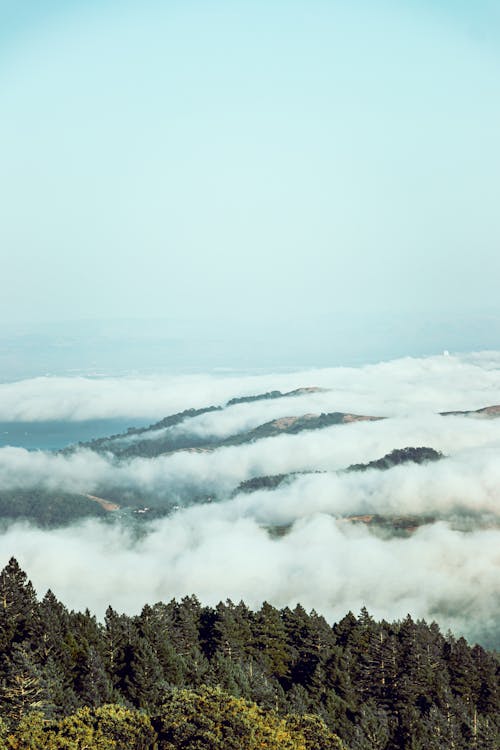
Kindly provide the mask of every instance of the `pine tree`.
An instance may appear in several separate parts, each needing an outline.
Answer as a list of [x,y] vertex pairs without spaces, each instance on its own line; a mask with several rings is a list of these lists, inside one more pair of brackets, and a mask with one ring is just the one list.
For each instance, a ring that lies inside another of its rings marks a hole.
[[462,636],[458,640],[446,643],[444,656],[447,662],[447,667],[450,678],[450,684],[453,694],[458,696],[469,706],[475,703],[479,696],[479,692],[481,683],[475,663],[467,643]]
[[69,629],[70,619],[69,613],[62,603],[59,602],[51,590],[49,589],[42,600],[39,606],[39,613],[41,625],[41,637],[39,641],[36,645],[36,649],[40,657],[43,664],[51,657],[62,659],[64,655],[62,643]]
[[186,682],[187,666],[185,660],[178,652],[174,645],[174,633],[175,627],[171,607],[162,603],[158,603],[151,607],[146,605],[135,622],[140,639],[144,638],[149,644],[158,660],[166,683],[171,686],[185,686]]
[[146,640],[142,639],[130,646],[130,656],[126,658],[127,666],[123,681],[125,695],[136,708],[152,710],[158,705],[166,686],[160,663],[151,646]]
[[46,693],[42,675],[29,650],[27,644],[17,644],[13,645],[9,656],[6,661],[6,668],[3,681],[0,687],[0,694],[3,716],[12,724],[18,723],[25,714],[31,711],[43,709],[46,699]]
[[359,628],[359,624],[357,619],[353,613],[350,610],[339,622],[334,625],[333,630],[337,644],[343,647],[350,646],[353,638],[356,635]]
[[381,708],[372,699],[363,705],[357,718],[355,730],[350,743],[351,750],[385,750],[390,736],[389,725],[389,720],[385,711]]
[[293,611],[287,608],[282,611],[281,615],[285,626],[288,644],[291,649],[290,655],[291,663],[291,684],[298,683],[305,686],[313,692],[320,692],[324,684],[323,665],[334,647],[334,636],[332,630],[323,618],[317,615],[314,611],[308,616],[303,607],[297,605]]
[[250,642],[252,633],[249,612],[241,603],[236,607],[229,599],[225,604],[219,603],[214,610],[208,607],[203,609],[200,620],[200,639],[203,651],[210,660],[217,653],[222,654],[232,660],[239,660],[243,658],[246,651],[247,644]]
[[254,628],[252,648],[258,662],[272,675],[280,679],[284,679],[285,685],[290,675],[290,666],[292,659],[291,647],[287,642],[285,626],[280,616],[280,612],[265,601],[256,616]]
[[187,596],[182,599],[180,603],[173,602],[173,619],[174,629],[172,634],[174,639],[174,643],[179,652],[183,655],[201,653],[199,634],[202,609],[199,600],[194,596]]
[[74,690],[73,679],[73,673],[65,670],[64,666],[54,657],[50,656],[42,666],[45,687],[47,698],[43,707],[43,715],[49,718],[58,718],[76,711],[81,704],[81,697],[77,696]]
[[499,724],[500,720],[499,713],[491,715],[485,716],[477,716],[475,720],[475,726],[470,747],[474,750],[497,750],[500,746],[500,728]]
[[39,630],[38,604],[33,586],[19,566],[15,558],[11,558],[6,566],[0,573],[0,652],[8,650],[13,642],[28,641],[36,641],[35,635]]
[[353,669],[352,664],[353,658],[349,649],[343,649],[337,645],[325,662],[323,667],[324,681],[324,689],[323,706],[331,726],[342,729],[342,736],[349,737],[358,707],[358,695],[352,680]]
[[251,699],[252,695],[251,683],[248,672],[245,668],[244,664],[220,653],[216,653],[210,662],[210,668],[209,672],[206,676],[205,683],[210,686],[217,687],[237,697],[241,697],[247,699]]
[[130,647],[135,639],[135,629],[130,618],[124,615],[120,615],[114,611],[110,606],[105,612],[104,651],[104,662],[105,668],[111,679],[114,689],[121,693],[124,689],[124,679],[128,668],[127,659],[130,654]]
[[480,713],[499,717],[500,724],[500,665],[497,659],[492,655],[488,653],[479,645],[475,645],[471,651],[471,655],[474,661],[479,681],[479,685],[477,691],[477,708]]
[[88,646],[80,656],[77,668],[77,673],[74,682],[74,688],[79,699],[80,705],[84,706],[97,707],[119,698],[119,694],[114,690],[111,678],[107,672],[103,658],[99,651],[93,646]]

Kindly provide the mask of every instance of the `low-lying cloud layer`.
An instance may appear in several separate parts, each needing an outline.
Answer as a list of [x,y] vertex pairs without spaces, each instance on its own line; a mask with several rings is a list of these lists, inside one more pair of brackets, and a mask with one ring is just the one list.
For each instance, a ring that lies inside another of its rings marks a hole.
[[[35,486],[90,494],[108,486],[142,492],[169,506],[187,504],[196,492],[212,495],[217,501],[179,509],[170,516],[145,526],[139,538],[124,525],[93,522],[46,532],[23,524],[9,525],[0,536],[0,565],[15,554],[41,593],[50,586],[69,607],[93,607],[101,616],[109,602],[119,609],[136,612],[144,603],[194,593],[204,602],[242,598],[253,607],[266,599],[279,606],[300,602],[334,619],[365,604],[377,617],[421,616],[486,643],[500,645],[500,528],[500,419],[438,415],[438,411],[476,408],[500,402],[500,354],[488,353],[463,357],[437,357],[421,360],[404,360],[352,370],[339,369],[297,374],[236,380],[229,378],[199,378],[184,383],[182,391],[174,394],[160,387],[143,395],[142,408],[157,394],[157,416],[243,394],[315,384],[331,390],[298,397],[242,404],[197,418],[189,428],[200,434],[226,435],[278,416],[335,410],[389,416],[382,421],[350,423],[203,452],[181,451],[167,455],[121,461],[83,449],[71,454],[31,452],[18,448],[0,448],[0,490]],[[426,515],[443,520],[421,527],[407,538],[381,538],[364,526],[347,523],[341,517],[355,514]],[[343,473],[341,469],[378,458],[392,450],[409,445],[431,447],[445,454],[443,460],[423,465],[400,465],[389,470]],[[131,380],[124,380],[115,392],[108,381],[84,382],[102,396],[92,415],[117,412],[131,395]],[[304,471],[323,472],[299,475],[273,491],[233,494],[240,481],[262,475]],[[38,397],[16,405],[18,415],[49,414],[52,396],[38,382]],[[79,380],[66,400],[60,399],[58,417],[90,414],[91,398],[78,404]],[[456,518],[472,518],[467,531],[459,530]],[[20,395],[35,382],[10,385]],[[272,533],[273,527],[287,527],[284,535]],[[132,381],[140,399],[139,381]],[[216,384],[208,395],[206,383]]]
[[[454,409],[474,409],[493,403],[500,403],[500,381],[498,375],[500,352],[484,352],[466,355],[407,358],[357,368],[343,367],[284,373],[241,376],[228,373],[215,373],[210,375],[130,377],[118,378],[42,377],[0,385],[0,421],[84,420],[121,417],[156,419],[181,410],[225,403],[232,397],[278,389],[284,392],[304,386],[316,386],[330,389],[329,393],[315,393],[297,398],[297,413],[320,410],[327,411],[342,411],[392,415],[424,410],[430,412]],[[263,421],[275,409],[275,403],[270,401],[253,403]]]
[[[172,504],[188,501],[193,487],[222,498],[234,491],[240,482],[256,476],[303,471],[322,471],[330,473],[301,477],[275,497],[276,514],[284,513],[290,498],[296,498],[306,513],[327,499],[329,512],[413,512],[461,507],[494,512],[499,510],[500,467],[497,460],[500,447],[500,420],[428,415],[340,425],[294,435],[282,435],[239,446],[232,446],[206,452],[181,451],[153,458],[135,458],[120,462],[105,454],[100,455],[88,450],[79,450],[71,454],[61,454],[8,447],[0,449],[0,490],[39,486],[49,489],[59,488],[69,492],[95,492],[106,486],[137,489],[164,501],[170,497]],[[367,462],[385,455],[394,448],[408,445],[432,447],[446,455],[442,461],[424,466],[401,466],[386,472],[372,471],[364,473],[340,474],[334,473],[356,462]]]
[[122,527],[110,528],[94,521],[73,529],[47,532],[15,525],[2,537],[2,550],[15,552],[22,566],[28,570],[39,592],[50,586],[70,607],[82,608],[90,604],[101,616],[109,603],[120,610],[138,611],[143,604],[194,593],[204,602],[214,604],[229,597],[237,602],[242,598],[251,606],[258,606],[264,599],[282,607],[300,602],[307,608],[315,608],[334,621],[350,610],[357,611],[365,604],[377,617],[398,618],[410,614],[440,621],[441,625],[486,642],[493,642],[500,612],[500,530],[493,530],[465,533],[452,530],[443,522],[419,529],[410,539],[380,540],[364,528],[342,525],[327,515],[315,513],[299,521],[287,535],[274,540],[253,518],[227,518],[222,508],[207,506],[192,508],[156,523],[145,537],[135,542]]

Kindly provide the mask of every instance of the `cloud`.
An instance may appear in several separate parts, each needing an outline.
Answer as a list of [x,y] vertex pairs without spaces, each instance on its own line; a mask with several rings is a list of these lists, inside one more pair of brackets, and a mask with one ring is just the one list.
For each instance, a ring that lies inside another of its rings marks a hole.
[[[146,495],[175,504],[188,502],[194,490],[224,498],[234,491],[240,482],[255,476],[302,471],[325,471],[330,473],[298,478],[294,484],[273,494],[275,514],[281,515],[293,503],[302,508],[307,497],[307,507],[324,508],[330,512],[371,511],[427,511],[440,508],[448,511],[459,506],[493,512],[498,509],[497,483],[498,479],[497,458],[500,442],[500,421],[428,414],[334,426],[320,430],[269,438],[246,445],[227,447],[204,453],[181,451],[151,459],[139,458],[118,462],[109,455],[99,455],[89,450],[79,450],[69,455],[7,447],[0,449],[0,490],[40,486],[79,492],[98,492],[110,486],[141,491]],[[389,472],[374,471],[339,475],[335,473],[353,463],[369,461],[381,457],[395,448],[409,445],[431,447],[442,452],[448,458],[436,464],[395,468]],[[269,508],[269,493],[262,493],[262,507]],[[239,502],[243,505],[250,500],[243,497]]]
[[322,411],[339,411],[390,416],[457,409],[472,409],[500,402],[499,352],[487,352],[469,355],[439,356],[424,358],[406,358],[358,368],[339,367],[283,373],[241,376],[228,373],[214,373],[210,375],[90,378],[42,377],[10,383],[0,384],[0,420],[7,421],[79,420],[121,418],[155,420],[184,409],[223,404],[235,396],[260,393],[277,389],[285,391],[304,386],[317,386],[331,389],[326,393],[318,393],[281,401],[265,401],[233,408],[223,415],[214,414],[199,420],[199,428],[206,431],[220,429],[216,426],[228,420],[220,435],[238,425],[251,425],[283,414],[282,405],[292,414]]
[[[279,415],[308,411],[337,410],[391,415],[389,419],[334,426],[201,453],[182,451],[152,459],[140,458],[120,462],[84,449],[65,455],[7,447],[0,450],[0,489],[36,486],[88,493],[109,487],[125,491],[133,489],[166,504],[188,504],[197,493],[213,494],[216,501],[180,508],[167,517],[144,526],[140,538],[124,524],[93,521],[47,532],[22,523],[8,526],[0,535],[0,564],[15,554],[41,593],[50,586],[69,607],[90,607],[101,616],[108,603],[132,613],[146,603],[194,593],[209,605],[230,597],[256,607],[265,599],[279,606],[301,604],[324,613],[331,621],[365,605],[378,617],[424,617],[485,643],[500,645],[496,624],[500,616],[500,531],[495,525],[500,517],[500,420],[437,415],[438,410],[475,408],[500,401],[499,354],[488,353],[465,356],[404,360],[361,368],[282,374],[276,383],[270,375],[245,378],[206,376],[186,380],[178,390],[172,389],[176,379],[127,379],[114,382],[78,380],[60,394],[59,415],[122,413],[134,396],[134,409],[148,409],[156,399],[165,411],[223,401],[234,395],[313,384],[331,388],[328,392],[287,399],[239,405],[192,420],[198,434],[224,435]],[[381,538],[366,527],[337,520],[342,516],[362,513],[387,515],[422,514],[444,519],[422,527],[408,538]],[[446,455],[441,461],[420,466],[403,464],[388,471],[338,472],[350,464],[375,460],[398,446],[430,446]],[[51,380],[9,385],[32,393],[32,399],[16,405],[19,414],[47,414],[56,402]],[[325,472],[301,475],[271,492],[232,495],[240,481],[258,475],[317,470]],[[287,526],[288,532],[280,537],[270,531],[274,526]],[[467,519],[467,532],[458,529],[457,518]]]
[[443,627],[450,627],[472,638],[491,638],[500,612],[500,530],[460,533],[441,523],[420,529],[409,539],[381,540],[363,528],[343,526],[327,515],[314,513],[296,523],[289,534],[275,540],[252,518],[227,519],[220,507],[212,506],[193,507],[156,523],[147,535],[136,541],[125,529],[92,522],[70,529],[47,532],[17,525],[10,528],[0,539],[3,559],[14,553],[42,593],[49,585],[68,606],[78,608],[90,606],[101,616],[109,603],[121,611],[136,612],[146,603],[194,593],[205,603],[214,604],[229,597],[238,602],[242,597],[252,608],[267,600],[278,606],[301,604],[308,608],[315,608],[334,621],[350,609],[357,612],[364,604],[378,617],[400,618],[411,612],[413,616],[439,621]]
[[19,489],[40,486],[49,489],[60,489],[66,491],[82,492],[94,487],[99,483],[113,478],[113,467],[109,460],[92,452],[82,450],[70,455],[65,455],[39,451],[31,452],[21,448],[5,447],[0,449],[0,490]]
[[328,513],[338,516],[361,514],[446,516],[474,514],[496,516],[500,522],[500,470],[498,466],[499,444],[486,450],[465,451],[455,457],[424,465],[402,465],[387,471],[372,470],[360,473],[337,474],[333,473],[298,476],[292,484],[286,484],[271,492],[262,490],[251,494],[241,494],[234,499],[236,516],[249,515],[263,524],[277,525],[286,524],[317,512]]

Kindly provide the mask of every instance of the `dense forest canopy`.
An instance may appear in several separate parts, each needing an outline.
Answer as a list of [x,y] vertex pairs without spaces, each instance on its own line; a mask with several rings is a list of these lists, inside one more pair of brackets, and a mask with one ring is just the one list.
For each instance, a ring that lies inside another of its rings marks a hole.
[[347,747],[353,750],[439,750],[443,748],[495,750],[500,740],[499,656],[449,633],[443,636],[436,624],[413,620],[410,615],[398,622],[375,621],[364,608],[357,617],[350,612],[333,626],[315,612],[308,613],[301,607],[278,609],[265,602],[257,612],[231,600],[213,607],[203,606],[194,596],[145,606],[140,614],[132,617],[109,608],[102,623],[89,612],[70,612],[49,590],[40,602],[26,574],[12,558],[0,575],[0,748],[118,748],[171,750],[208,748],[318,750]]

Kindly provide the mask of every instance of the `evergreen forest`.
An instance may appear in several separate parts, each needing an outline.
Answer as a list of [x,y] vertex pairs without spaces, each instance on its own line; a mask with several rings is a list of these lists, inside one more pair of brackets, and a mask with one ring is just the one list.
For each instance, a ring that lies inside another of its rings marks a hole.
[[109,607],[102,623],[89,612],[70,612],[49,590],[40,601],[26,574],[12,557],[0,576],[0,750],[56,749],[61,750],[216,750],[279,750],[444,750],[496,750],[500,746],[499,655],[440,630],[436,624],[407,617],[398,622],[375,621],[364,608],[357,617],[350,612],[332,626],[315,611],[308,613],[301,607],[278,609],[266,602],[255,612],[242,602],[203,606],[194,596],[145,606],[139,616],[122,615]]

